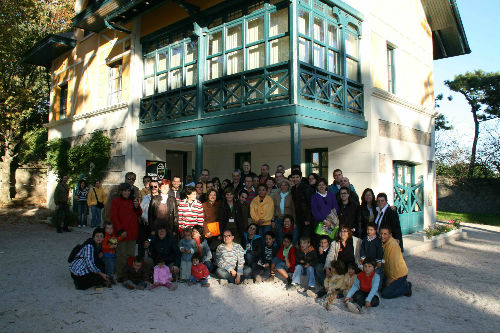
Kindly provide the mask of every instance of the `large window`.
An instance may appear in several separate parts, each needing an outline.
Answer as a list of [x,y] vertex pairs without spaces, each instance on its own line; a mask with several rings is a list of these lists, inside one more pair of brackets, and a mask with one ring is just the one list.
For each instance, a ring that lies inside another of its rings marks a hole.
[[108,105],[113,105],[121,102],[122,80],[122,62],[121,60],[114,63],[109,66],[109,76],[108,101]]
[[65,85],[60,86],[60,98],[59,103],[60,101],[59,119],[63,119],[66,118],[67,106],[68,90],[68,86],[67,84],[63,84]]
[[306,149],[305,154],[306,152],[306,170],[307,174],[314,173],[318,174],[320,178],[324,178],[328,179],[328,148],[317,148],[315,149]]
[[349,24],[345,32],[345,41],[346,63],[346,74],[347,78],[355,81],[359,81],[359,44],[358,37],[356,32],[356,28]]

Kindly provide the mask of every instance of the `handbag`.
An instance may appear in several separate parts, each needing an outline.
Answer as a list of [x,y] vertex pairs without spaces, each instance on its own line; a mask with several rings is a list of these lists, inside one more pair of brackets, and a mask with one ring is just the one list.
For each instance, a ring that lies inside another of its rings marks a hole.
[[207,223],[207,228],[209,232],[210,232],[212,236],[218,236],[220,235],[220,231],[219,222],[218,222],[214,221],[216,222],[211,222]]
[[98,197],[96,193],[95,188],[93,188],[94,194],[95,194],[97,203],[96,206],[100,209],[104,208],[104,203],[100,202],[98,199]]

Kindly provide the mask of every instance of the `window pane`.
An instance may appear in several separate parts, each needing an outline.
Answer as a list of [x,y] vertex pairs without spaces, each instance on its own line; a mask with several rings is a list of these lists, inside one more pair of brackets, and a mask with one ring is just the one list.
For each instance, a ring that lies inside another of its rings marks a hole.
[[265,64],[265,47],[264,43],[262,43],[248,48],[248,57],[247,64],[248,70],[263,67]]
[[174,89],[178,88],[182,86],[182,69],[178,69],[171,71],[170,80],[170,89]]
[[270,42],[270,64],[280,63],[281,62],[288,61],[289,59],[289,37],[287,36],[288,37],[284,37],[277,39],[276,39]]
[[315,42],[313,51],[314,55],[314,65],[321,68],[325,68],[324,54],[325,48],[322,46],[316,43]]
[[305,62],[309,63],[309,41],[301,37],[299,37],[299,51],[298,49],[299,55],[299,60]]
[[284,8],[284,9],[279,10],[270,14],[270,22],[269,37],[270,37],[288,32],[288,8]]
[[186,84],[187,86],[196,84],[197,76],[197,72],[196,68],[197,68],[196,64],[194,64],[186,67]]
[[154,77],[151,77],[144,80],[144,91],[146,96],[152,95],[154,92]]
[[319,18],[316,17],[314,20],[314,38],[319,41],[322,42],[324,42],[324,31],[323,20]]
[[305,35],[309,35],[309,13],[301,9],[299,9],[298,12],[298,29],[299,33],[301,33]]
[[328,49],[328,71],[333,73],[340,74],[340,67],[338,62],[339,60],[338,53],[332,50]]
[[159,72],[164,71],[167,69],[167,63],[168,55],[167,51],[163,51],[165,52],[160,52],[158,55],[159,59],[158,57],[157,71]]
[[346,32],[345,36],[346,52],[347,54],[357,58],[359,57],[358,52],[358,44],[357,37],[350,33]]
[[154,74],[155,58],[154,54],[153,56],[147,57],[145,61],[145,67],[144,72],[145,70],[145,75],[148,76]]
[[177,67],[182,65],[182,61],[183,45],[179,45],[171,49],[170,67],[168,68],[172,68]]
[[209,50],[208,55],[213,55],[222,52],[222,32],[220,31],[210,34],[209,35]]
[[243,71],[243,50],[239,50],[232,52],[227,55],[227,75],[229,75],[237,73]]
[[338,31],[337,27],[333,25],[329,25],[328,30],[328,45],[338,49]]
[[214,57],[208,61],[209,70],[208,77],[209,80],[217,78],[222,76],[223,64],[223,58],[221,57]]
[[168,73],[167,73],[160,75],[158,78],[158,93],[163,92],[167,90],[167,81]]
[[195,61],[197,58],[197,50],[198,52],[197,45],[197,41],[193,41],[191,42],[186,44],[186,54],[185,63],[187,63]]
[[241,25],[236,25],[238,26],[229,27],[227,31],[226,47],[226,51],[234,48],[239,47],[242,45],[242,30]]
[[248,21],[247,42],[248,43],[250,43],[258,41],[263,39],[264,37],[264,21],[263,17],[259,17],[252,20]]
[[347,77],[352,80],[358,81],[358,62],[354,60],[348,58],[347,61]]

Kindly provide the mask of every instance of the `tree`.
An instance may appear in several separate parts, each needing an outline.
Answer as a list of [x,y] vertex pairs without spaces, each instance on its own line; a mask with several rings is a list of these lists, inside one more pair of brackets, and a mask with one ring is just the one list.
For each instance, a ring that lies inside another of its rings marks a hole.
[[484,168],[489,170],[495,173],[498,178],[500,175],[500,124],[498,121],[495,128],[486,128],[486,137],[481,140],[481,144],[478,153],[478,158],[479,162]]
[[[436,131],[443,130],[449,130],[453,129],[453,126],[449,124],[448,120],[447,119],[444,114],[440,113],[439,112],[435,118],[435,129]],[[440,106],[439,102],[443,100],[443,94],[438,94],[435,99],[435,109],[439,108]],[[448,101],[450,101],[454,98],[451,95],[447,97]]]
[[476,156],[477,144],[479,136],[479,126],[480,122],[500,116],[500,75],[498,72],[494,73],[486,73],[481,70],[476,71],[458,75],[451,81],[447,80],[444,82],[451,90],[462,94],[470,106],[475,128],[474,137],[468,171],[468,178],[472,178],[476,162]]
[[10,184],[20,161],[20,155],[23,148],[23,142],[28,138],[30,133],[35,135],[41,134],[38,130],[48,121],[49,101],[49,83],[50,75],[45,69],[22,63],[24,56],[34,43],[49,34],[67,29],[74,14],[72,10],[73,0],[0,0],[0,65],[0,202],[10,202]]

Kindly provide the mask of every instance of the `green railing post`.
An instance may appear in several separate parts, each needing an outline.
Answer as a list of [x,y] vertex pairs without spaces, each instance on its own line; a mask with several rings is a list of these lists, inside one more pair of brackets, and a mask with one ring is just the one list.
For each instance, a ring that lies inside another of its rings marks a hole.
[[297,21],[297,0],[290,0],[289,13],[289,26],[290,56],[290,60],[289,64],[290,68],[290,83],[290,104],[298,104],[299,77],[298,76],[298,41],[297,32],[298,28]]
[[203,135],[199,134],[198,133],[195,137],[195,182],[198,181],[199,177],[200,177],[201,171],[203,168],[203,146],[204,140]]
[[198,119],[201,119],[204,111],[203,90],[204,77],[205,69],[205,59],[207,38],[206,37],[206,28],[201,28],[198,23],[194,22],[194,32],[198,37],[197,69],[196,96],[196,114]]
[[300,124],[296,122],[294,122],[290,124],[291,141],[291,165],[300,165],[301,163],[301,141]]

